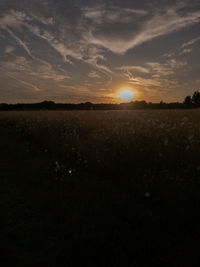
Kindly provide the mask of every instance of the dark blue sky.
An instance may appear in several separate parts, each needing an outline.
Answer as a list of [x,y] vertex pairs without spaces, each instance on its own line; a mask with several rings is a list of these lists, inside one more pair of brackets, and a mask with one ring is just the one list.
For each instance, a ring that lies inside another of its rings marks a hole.
[[101,102],[115,102],[117,92],[123,88],[131,88],[135,93],[138,100],[144,99],[148,101],[182,101],[185,95],[191,94],[195,90],[200,89],[199,63],[200,55],[200,1],[163,1],[159,0],[151,1],[143,0],[137,1],[115,0],[100,1],[88,0],[75,0],[71,1],[57,0],[14,0],[10,1],[0,0],[0,102],[33,102],[47,100],[53,100],[57,102],[82,102],[86,101]]

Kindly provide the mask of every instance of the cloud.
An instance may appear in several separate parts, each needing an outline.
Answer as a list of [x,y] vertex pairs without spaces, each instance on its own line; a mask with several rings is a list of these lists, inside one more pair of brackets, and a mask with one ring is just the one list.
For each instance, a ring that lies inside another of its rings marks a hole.
[[194,49],[190,48],[191,46],[200,40],[200,37],[195,37],[197,38],[194,38],[182,44],[182,46],[180,48],[181,52],[180,50],[180,55],[185,54],[191,53],[193,50]]
[[76,41],[78,42],[69,46],[65,44],[64,40],[66,36],[61,37],[62,40],[57,39],[54,35],[54,34],[47,31],[45,31],[41,33],[39,28],[36,26],[27,25],[27,27],[34,35],[47,41],[49,45],[57,51],[62,57],[64,61],[70,64],[73,64],[72,59],[71,61],[70,57],[76,59],[77,59],[91,65],[95,68],[103,72],[104,73],[112,73],[112,72],[108,67],[104,65],[99,63],[99,60],[104,61],[105,59],[103,55],[101,54],[102,50],[102,49],[99,48],[89,44],[83,40]]
[[7,72],[3,74],[5,74],[5,75],[12,79],[13,79],[18,82],[26,86],[27,89],[27,87],[31,89],[33,89],[31,90],[38,92],[42,90],[37,86],[29,82],[25,81],[22,79],[20,79],[14,76],[13,73]]
[[37,70],[32,70],[34,71],[30,72],[30,75],[43,78],[44,79],[51,79],[57,82],[64,81],[62,80],[69,79],[70,77],[70,75],[65,72],[66,73],[58,73],[54,70],[52,68],[50,64],[48,65],[44,65],[40,66]]
[[[151,87],[153,86],[158,87],[162,87],[163,83],[166,84],[166,80],[169,81],[169,85],[172,80],[172,78],[171,77],[166,79],[167,76],[173,76],[176,71],[176,70],[186,66],[187,62],[174,59],[169,59],[164,62],[165,63],[155,62],[148,62],[143,65],[145,66],[124,66],[115,68],[118,70],[122,70],[123,71],[123,75],[127,78],[129,83],[141,86]],[[140,77],[139,75],[138,73],[140,73]],[[145,74],[145,76],[143,75],[141,74]]]
[[22,24],[23,24],[27,17],[25,13],[13,10],[10,10],[9,12],[2,17],[0,19],[0,28],[6,31],[27,53],[30,57],[31,55],[32,57],[30,49],[27,47],[26,43],[19,38],[10,28],[20,28]]
[[15,59],[6,61],[1,61],[0,65],[1,67],[4,71],[17,72],[23,72],[27,70],[30,70],[30,65],[26,59],[27,58],[21,57],[16,57]]
[[4,34],[0,33],[0,39],[5,39],[6,38]]
[[[70,62],[69,56],[83,61],[86,50],[93,45],[103,47],[115,53],[122,54],[130,49],[161,36],[175,32],[200,21],[200,11],[193,11],[184,13],[179,12],[183,6],[179,4],[166,8],[165,10],[156,8],[150,10],[126,8],[104,4],[104,5],[94,7],[79,7],[80,17],[76,16],[76,22],[72,16],[67,13],[68,17],[59,17],[52,13],[47,16],[43,16],[40,14],[28,14],[19,11],[11,10],[0,19],[0,27],[19,27],[23,25],[27,27],[36,35],[48,41],[51,46],[62,55],[65,61]],[[43,24],[43,27],[52,27],[57,26],[57,32],[50,30],[50,28],[41,30],[33,21],[37,21]]]
[[131,84],[147,87],[161,87],[162,83],[159,81],[154,79],[141,77],[137,76],[133,76],[131,72],[127,71],[125,74],[125,75],[128,79],[128,83]]
[[[121,56],[129,50],[162,36],[182,30],[200,21],[200,10],[191,6],[188,1],[181,5],[175,2],[171,4],[167,1],[154,1],[150,5],[149,1],[127,1],[123,2],[117,1],[83,1],[77,0],[71,1],[59,0],[61,1],[48,0],[42,1],[38,0],[22,1],[13,0],[8,2],[1,0],[0,7],[0,32],[6,36],[0,40],[5,53],[13,53],[6,59],[13,59],[4,63],[4,68],[12,74],[17,75],[23,79],[22,72],[26,78],[25,82],[36,83],[49,92],[49,85],[56,88],[62,88],[68,90],[74,85],[83,85],[85,94],[92,91],[92,83],[96,91],[101,86],[102,90],[111,90],[123,82],[151,88],[162,88],[164,83],[166,87],[167,82],[176,81],[176,77],[181,80],[179,76],[183,77],[183,73],[187,68],[187,62],[175,59],[176,51],[172,46],[165,51],[166,45],[161,39],[159,43],[161,49],[157,51],[156,42],[152,51],[145,51],[145,46],[141,47],[140,54],[136,54],[131,50],[127,56]],[[188,47],[198,41],[200,37],[187,41],[178,52],[189,53],[192,48]],[[155,61],[156,56],[167,51],[173,51]],[[9,41],[15,41],[24,51],[17,49],[17,46]],[[5,48],[9,45],[16,48],[14,52],[11,48]],[[76,86],[77,93],[82,89]],[[14,60],[14,55],[18,56],[18,60]],[[170,44],[174,45],[174,40]]]
[[91,71],[88,75],[88,77],[93,78],[100,78],[101,76],[95,71]]
[[16,49],[12,46],[7,45],[4,50],[5,53],[8,54],[12,53],[12,52]]
[[122,67],[117,67],[114,69],[119,70],[125,70],[123,71],[128,70],[135,71],[143,73],[149,73],[149,69],[145,67],[139,66],[120,66]]
[[19,11],[12,9],[5,14],[1,17],[0,18],[0,27],[4,27],[4,26],[8,27],[19,28],[25,23],[31,22],[35,20],[45,25],[53,25],[53,18],[51,17],[46,17],[42,16],[39,14],[29,13],[29,15],[25,14],[27,13],[23,11]]
[[[57,27],[58,31],[52,31],[52,27],[54,27],[52,18],[46,19],[41,17],[37,18],[33,15],[29,16],[24,13],[17,13],[13,11],[9,13],[9,19],[10,20],[3,20],[1,27],[9,33],[15,40],[27,53],[33,59],[39,61],[43,63],[40,58],[33,55],[27,44],[14,33],[15,23],[10,23],[14,20],[18,22],[16,27],[19,28],[22,26],[29,30],[30,33],[36,36],[41,39],[45,40],[51,47],[61,55],[64,61],[70,64],[74,64],[73,63],[72,59],[80,60],[88,64],[97,69],[105,75],[110,80],[113,78],[109,75],[113,72],[101,62],[105,59],[102,53],[102,49],[93,45],[88,44],[83,33],[78,34],[80,38],[76,40],[77,36],[77,32],[74,38],[71,33],[72,29],[68,27],[65,27],[61,24],[59,28],[59,21],[57,21]],[[50,78],[58,81],[68,77],[66,75],[63,77],[57,74],[55,75],[50,72],[50,75],[46,73],[42,78]],[[44,25],[38,25],[38,22],[42,22]],[[14,28],[11,30],[8,26]],[[8,16],[5,14],[4,18]],[[84,32],[88,32],[85,29]],[[71,37],[68,39],[68,35]],[[13,20],[10,18],[13,17]],[[68,33],[67,28],[69,31]],[[41,77],[41,71],[40,74]]]
[[200,40],[200,37],[196,37],[198,38],[194,38],[190,40],[189,41],[184,43],[181,47],[184,48],[192,45],[198,41]]
[[34,20],[38,21],[43,24],[46,25],[52,25],[54,24],[54,20],[53,17],[49,17],[47,18],[43,16],[36,14],[38,15],[31,14],[31,19],[29,20]]
[[9,12],[2,17],[0,19],[0,27],[9,26],[13,27],[15,28],[20,26],[23,21],[24,21],[26,17],[25,13],[13,10],[10,10]]
[[[10,10],[9,12],[2,17],[0,19],[0,28],[4,30],[8,33],[9,33],[12,38],[25,50],[30,57],[34,58],[34,57],[31,52],[27,45],[22,39],[18,37],[16,33],[14,33],[14,29],[20,29],[22,25],[27,27],[27,26],[31,25],[28,23],[32,22],[35,19],[37,19],[37,21],[41,22],[44,24],[50,24],[50,26],[53,22],[53,19],[51,18],[44,18],[40,16],[38,17],[34,16],[28,16],[23,12],[16,11],[14,10]],[[11,29],[12,27],[12,31]]]
[[194,50],[192,49],[182,49],[184,50],[180,53],[183,54],[187,54],[192,52]]
[[[124,70],[123,74],[126,78],[128,83],[130,84],[139,86],[141,88],[151,89],[156,88],[163,89],[163,88],[167,89],[167,88],[171,90],[177,86],[177,81],[174,77],[175,74],[177,70],[182,68],[186,66],[188,62],[182,61],[180,61],[176,59],[167,59],[164,63],[158,62],[149,62],[145,63],[145,67],[141,66],[142,71],[144,67],[145,72],[139,72],[142,74],[135,74],[134,70],[135,68],[133,67],[138,67],[138,71],[140,68],[140,66],[135,66],[128,68],[125,69],[124,67],[118,68],[120,70]],[[145,76],[141,75],[145,73]]]
[[5,26],[4,25],[4,29],[11,35],[14,40],[15,38],[15,40],[27,53],[31,58],[32,56],[31,52],[30,50],[27,46],[25,42],[24,42],[17,36],[15,36],[17,35],[13,33],[10,29]]
[[178,69],[186,66],[187,64],[187,62],[185,61],[181,61],[174,59],[170,59],[172,60],[168,60],[166,64],[167,66],[167,64],[173,69]]
[[151,78],[147,78],[139,76],[133,76],[129,71],[128,73],[127,71],[126,76],[128,79],[128,83],[133,85],[137,85],[138,86],[143,90],[143,88],[154,90],[168,88],[174,88],[176,85],[177,87],[177,81],[173,79],[165,79],[160,77],[156,77],[152,76]]
[[137,9],[125,8],[114,6],[109,6],[101,5],[103,6],[93,7],[85,7],[82,9],[84,18],[91,20],[97,24],[117,22],[116,21],[123,23],[128,23],[132,21],[132,17],[135,16],[143,16],[147,14],[147,10]]
[[12,73],[16,73],[29,76],[29,78],[32,77],[36,77],[44,80],[48,79],[52,80],[56,82],[60,82],[70,78],[70,75],[65,71],[61,69],[56,70],[55,71],[51,65],[45,62],[33,62],[32,60],[28,60],[24,57],[18,57],[13,60],[8,61],[0,63],[3,70]]
[[185,66],[187,65],[187,62],[183,61],[179,61],[175,59],[169,59],[171,60],[167,60],[165,63],[155,62],[149,62],[145,64],[149,67],[150,67],[150,70],[154,77],[166,76],[174,74],[174,72],[175,70]]
[[172,58],[170,57],[174,56],[174,52],[169,52],[164,54],[160,57],[167,58]]
[[[61,14],[59,17],[52,13],[47,16],[32,14],[27,15],[25,12],[11,10],[0,19],[0,26],[7,30],[12,37],[23,47],[30,56],[32,56],[30,49],[25,42],[20,39],[9,27],[15,28],[22,25],[28,29],[33,34],[42,39],[46,40],[51,47],[60,54],[65,61],[71,64],[73,63],[73,58],[94,66],[104,72],[113,73],[105,64],[99,63],[106,51],[106,49],[114,53],[123,54],[128,50],[153,39],[179,30],[200,21],[200,11],[187,12],[183,15],[178,12],[182,6],[178,5],[168,8],[164,11],[159,9],[150,10],[140,9],[124,8],[103,4],[105,5],[93,7],[88,6],[79,8],[80,16],[76,16],[75,22],[72,15],[65,17]],[[92,53],[93,49],[95,49],[95,53]],[[39,27],[38,22],[41,23]]]
[[105,24],[102,28],[93,29],[90,36],[90,42],[97,45],[100,45],[112,51],[112,52],[122,54],[126,52],[126,51],[153,39],[161,36],[169,34],[182,29],[200,21],[200,11],[191,12],[183,15],[179,14],[175,5],[174,9],[170,8],[164,12],[156,12],[148,18],[147,17],[143,17],[136,21],[132,16],[132,23],[129,25],[124,24],[117,28],[118,22],[116,19],[115,24],[110,27]]
[[22,81],[24,80],[19,80],[20,82],[26,86],[33,88],[34,90],[38,92],[39,91],[41,91],[41,89],[37,86],[33,84],[29,83],[31,82]]

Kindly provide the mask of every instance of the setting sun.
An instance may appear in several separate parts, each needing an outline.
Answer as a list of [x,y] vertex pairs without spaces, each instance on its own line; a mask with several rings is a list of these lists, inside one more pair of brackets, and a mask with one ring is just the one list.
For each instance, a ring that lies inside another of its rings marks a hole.
[[128,89],[123,89],[125,90],[121,90],[116,96],[118,98],[123,101],[129,101],[135,97],[135,94],[132,90]]

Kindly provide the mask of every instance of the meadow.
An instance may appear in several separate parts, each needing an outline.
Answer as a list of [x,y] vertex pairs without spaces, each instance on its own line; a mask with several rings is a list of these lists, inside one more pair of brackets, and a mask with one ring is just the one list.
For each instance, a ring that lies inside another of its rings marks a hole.
[[200,237],[200,110],[152,110],[94,111],[14,111],[0,113],[0,149],[1,153],[0,162],[2,218],[1,228],[3,232],[2,242],[3,260],[7,263],[18,263],[33,266],[39,264],[55,266],[63,262],[67,266],[189,266],[198,266],[198,249]]

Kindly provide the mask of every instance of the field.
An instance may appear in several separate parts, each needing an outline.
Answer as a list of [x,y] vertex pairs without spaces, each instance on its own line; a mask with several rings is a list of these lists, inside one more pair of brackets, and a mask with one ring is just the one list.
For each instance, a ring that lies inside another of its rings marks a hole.
[[1,244],[2,260],[6,266],[10,264],[29,266],[84,266],[170,266],[198,266],[200,234],[200,110],[142,110],[138,111],[36,111],[0,112],[0,166]]

